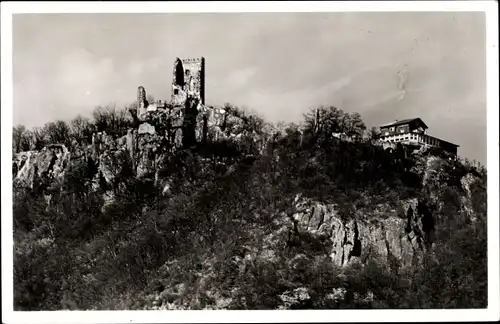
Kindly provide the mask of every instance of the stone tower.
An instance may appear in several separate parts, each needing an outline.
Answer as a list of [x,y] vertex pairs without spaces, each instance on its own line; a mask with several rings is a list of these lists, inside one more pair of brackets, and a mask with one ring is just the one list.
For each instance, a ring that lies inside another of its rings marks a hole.
[[146,110],[147,107],[146,94],[145,88],[143,86],[139,86],[138,88],[137,99],[137,111],[138,115],[139,115],[143,114]]
[[185,106],[188,97],[195,99],[201,104],[205,104],[205,94],[204,90],[205,84],[205,60],[202,56],[201,58],[187,58],[183,59],[177,58],[174,64],[172,86],[172,103],[176,106]]

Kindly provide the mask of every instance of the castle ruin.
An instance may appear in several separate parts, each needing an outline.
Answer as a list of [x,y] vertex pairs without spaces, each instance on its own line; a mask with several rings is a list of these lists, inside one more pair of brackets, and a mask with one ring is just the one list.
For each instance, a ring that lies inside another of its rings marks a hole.
[[174,64],[173,73],[172,88],[171,103],[174,105],[184,105],[188,97],[195,98],[201,105],[205,104],[204,92],[205,80],[205,61],[203,57],[199,58],[193,58],[181,59],[177,58]]
[[193,143],[206,140],[208,125],[220,125],[225,115],[225,110],[205,106],[205,58],[199,58],[176,58],[172,72],[171,97],[169,101],[163,100],[157,100],[153,102],[148,102],[146,90],[143,86],[139,86],[137,92],[137,106],[136,115],[138,122],[138,133],[143,134],[147,133],[152,134],[162,129],[170,142],[177,146],[190,147]]

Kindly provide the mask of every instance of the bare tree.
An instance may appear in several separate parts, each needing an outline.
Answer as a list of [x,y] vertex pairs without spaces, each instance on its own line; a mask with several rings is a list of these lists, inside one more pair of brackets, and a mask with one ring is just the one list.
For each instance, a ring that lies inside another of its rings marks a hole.
[[44,129],[40,127],[34,127],[31,132],[32,138],[33,148],[36,150],[41,150],[45,145],[46,144],[45,137]]
[[361,118],[361,115],[358,113],[346,113],[342,116],[341,123],[341,132],[346,134],[348,137],[361,136],[366,128],[365,124],[364,123]]
[[96,130],[97,131],[104,131],[109,134],[120,136],[125,134],[132,121],[127,108],[121,109],[117,108],[115,104],[109,104],[104,106],[99,106],[95,108],[92,114]]
[[18,125],[13,128],[12,142],[13,148],[13,152],[16,153],[22,151],[23,143],[25,140],[26,127],[22,125]]
[[80,144],[85,142],[89,143],[91,141],[92,131],[92,125],[90,122],[89,118],[79,115],[71,121],[70,124],[72,138]]
[[61,120],[57,120],[59,121],[46,123],[44,127],[44,132],[47,139],[49,143],[59,143],[67,145],[70,145],[70,129],[66,122]]

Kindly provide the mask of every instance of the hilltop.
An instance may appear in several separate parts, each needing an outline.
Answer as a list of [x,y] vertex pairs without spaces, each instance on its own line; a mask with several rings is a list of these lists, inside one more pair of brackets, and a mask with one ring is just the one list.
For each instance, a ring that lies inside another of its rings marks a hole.
[[202,108],[223,111],[216,119],[205,119],[189,114],[199,103],[187,101],[182,121],[174,120],[182,131],[182,139],[170,136],[174,106],[150,113],[146,124],[130,109],[95,109],[92,120],[79,117],[69,124],[59,121],[28,132],[20,126],[14,129],[14,174],[15,310],[96,309],[273,309],[326,308],[479,308],[487,305],[486,228],[486,171],[436,149],[414,150],[399,144],[395,150],[384,150],[374,129],[368,132],[359,114],[347,113],[333,107],[321,107],[321,120],[313,113],[305,115],[303,123],[274,125],[233,106]]

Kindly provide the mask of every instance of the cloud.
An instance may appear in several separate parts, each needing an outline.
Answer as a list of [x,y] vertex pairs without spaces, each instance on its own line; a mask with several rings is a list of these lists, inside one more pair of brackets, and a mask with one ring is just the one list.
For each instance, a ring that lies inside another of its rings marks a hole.
[[250,67],[232,72],[228,77],[226,81],[226,82],[228,86],[237,88],[242,87],[246,85],[250,82],[252,77],[254,76],[256,72],[255,69]]
[[[72,100],[88,105],[96,103],[92,101],[106,98],[106,86],[113,81],[115,74],[115,67],[111,58],[100,58],[93,55],[87,51],[82,49],[78,49],[63,56],[55,72],[53,82],[57,89],[57,99],[61,104]],[[88,92],[93,93],[93,98],[83,96]]]

